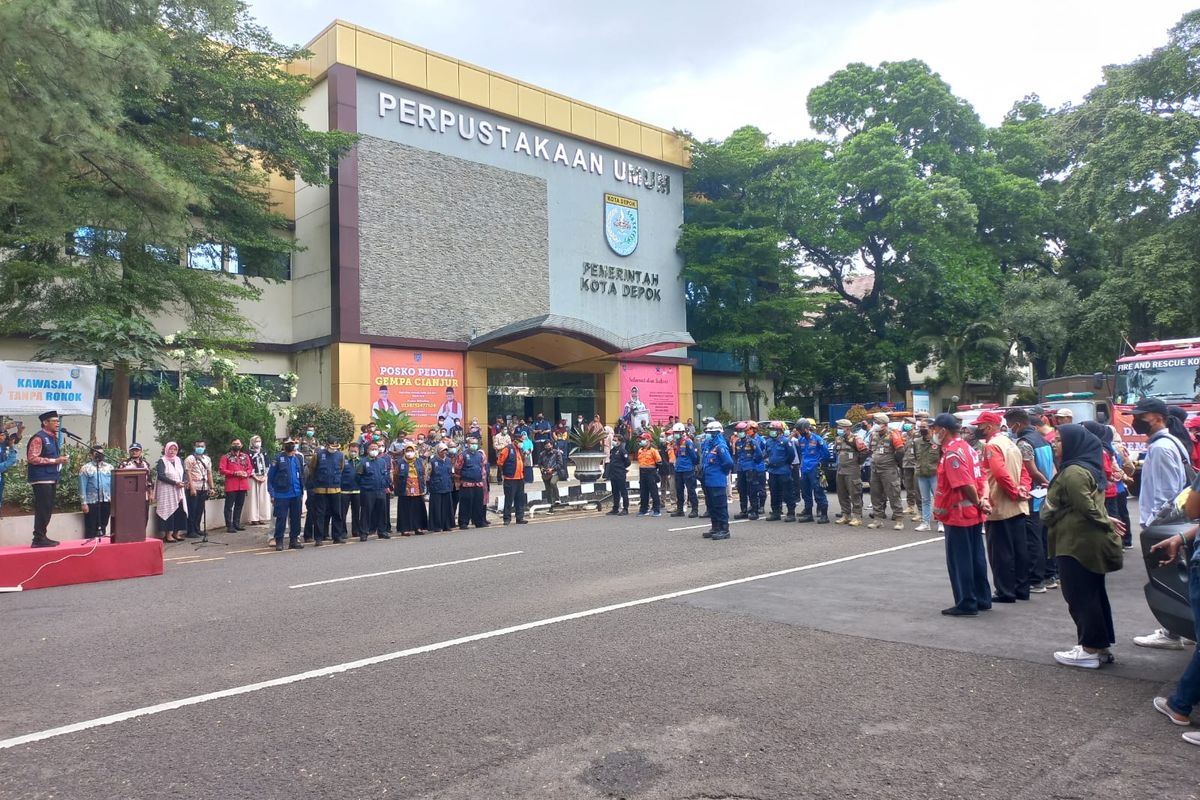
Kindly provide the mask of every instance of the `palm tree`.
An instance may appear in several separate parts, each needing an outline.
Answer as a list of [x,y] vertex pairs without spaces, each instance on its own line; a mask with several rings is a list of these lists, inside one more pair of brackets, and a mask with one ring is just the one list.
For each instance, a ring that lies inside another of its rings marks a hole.
[[918,341],[932,350],[939,363],[938,382],[956,386],[960,397],[966,397],[965,387],[974,363],[979,359],[989,357],[1002,358],[1009,348],[1008,343],[996,335],[996,328],[988,322],[974,322],[969,324],[958,334],[951,333],[923,336]]

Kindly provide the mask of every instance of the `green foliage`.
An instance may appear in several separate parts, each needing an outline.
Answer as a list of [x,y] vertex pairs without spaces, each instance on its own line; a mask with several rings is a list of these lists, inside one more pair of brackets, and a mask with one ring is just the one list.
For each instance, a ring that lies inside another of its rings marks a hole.
[[[331,436],[336,437],[339,443],[347,443],[353,439],[357,431],[353,414],[347,410],[339,407],[328,407],[317,404],[309,403],[292,406],[288,409],[288,423],[287,428],[290,435],[298,438],[303,436],[306,428],[310,426],[314,427],[316,440],[322,444]],[[389,437],[394,441],[396,437]]]
[[[55,498],[55,512],[80,512],[81,499],[78,476],[81,468],[91,460],[88,449],[68,443],[64,451],[70,461],[63,465]],[[27,440],[22,440],[19,446],[22,454],[16,463],[4,475],[4,490],[3,503],[6,515],[10,515],[14,509],[29,513],[33,511],[33,498],[31,486],[27,481],[27,465],[23,453]],[[125,450],[105,448],[105,457],[114,467],[127,457]]]
[[220,455],[226,452],[233,439],[238,438],[247,447],[252,435],[260,435],[268,449],[275,438],[275,415],[270,407],[267,396],[254,379],[246,376],[217,374],[214,385],[201,387],[191,376],[184,378],[178,391],[163,383],[152,401],[157,436],[160,443],[177,442],[183,455],[190,453],[194,442],[202,439],[206,444],[208,455],[216,462]]
[[780,151],[770,145],[764,132],[745,126],[721,142],[695,142],[692,168],[685,176],[685,221],[677,248],[685,260],[684,272],[689,329],[702,347],[734,354],[741,366],[741,377],[753,415],[757,416],[762,393],[756,384],[761,377],[782,378],[796,361],[801,318],[820,307],[822,297],[805,292],[785,247],[785,233],[773,220],[767,208],[752,201],[750,191],[769,176],[780,159]]
[[405,411],[393,412],[383,409],[374,409],[371,417],[381,432],[387,436],[389,442],[399,440],[412,434],[416,428],[416,422]]
[[568,436],[569,441],[582,452],[601,452],[605,435],[602,429],[596,429],[590,426],[572,428]]
[[723,426],[731,423],[733,419],[732,413],[727,408],[720,408],[713,415],[714,418],[720,422]]
[[937,384],[953,387],[961,398],[966,396],[965,386],[970,377],[986,373],[989,367],[1002,359],[1008,349],[1007,341],[994,335],[995,328],[987,322],[975,322],[967,325],[959,332],[923,337],[921,342],[931,348],[938,360],[939,367]]
[[[90,363],[111,364],[119,374],[109,439],[124,440],[124,386],[129,371],[154,364],[157,344],[144,321],[176,316],[200,336],[238,341],[253,331],[238,304],[259,297],[259,285],[234,275],[180,266],[189,247],[207,242],[235,248],[243,261],[288,253],[294,248],[287,221],[270,203],[269,173],[323,186],[335,157],[353,144],[353,135],[311,130],[299,116],[310,80],[287,72],[286,62],[307,54],[279,43],[252,20],[241,0],[169,0],[128,2],[63,0],[13,0],[0,4],[0,49],[6,65],[0,86],[0,222],[0,296],[21,299],[0,307],[0,334],[51,336],[44,354],[58,359],[85,352]],[[64,237],[84,225],[98,234],[65,249]]]
[[1018,405],[1033,405],[1037,403],[1039,399],[1039,393],[1036,387],[1022,387],[1016,393],[1013,400],[1013,404]]
[[798,407],[786,405],[776,405],[768,409],[767,414],[767,418],[771,420],[777,420],[786,422],[789,426],[795,423],[795,421],[805,416]]

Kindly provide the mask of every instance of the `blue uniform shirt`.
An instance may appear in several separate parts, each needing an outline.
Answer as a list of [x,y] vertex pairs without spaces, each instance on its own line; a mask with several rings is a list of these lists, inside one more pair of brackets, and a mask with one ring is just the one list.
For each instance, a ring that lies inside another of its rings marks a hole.
[[702,445],[703,473],[703,486],[723,489],[727,487],[727,475],[734,469],[734,461],[722,437],[718,435],[707,439]]
[[789,437],[785,435],[775,438],[768,437],[765,441],[766,458],[765,458],[767,471],[774,475],[790,475],[792,463],[795,457],[795,450]]
[[801,471],[806,473],[816,468],[821,464],[831,460],[831,455],[827,444],[823,438],[811,432],[797,437],[795,441],[799,454]]
[[677,445],[675,469],[676,473],[689,473],[694,472],[700,460],[700,455],[695,443],[692,439],[685,436]]
[[738,471],[752,471],[760,469],[760,465],[765,467],[764,460],[764,449],[761,441],[757,436],[738,439],[736,446],[736,464]]

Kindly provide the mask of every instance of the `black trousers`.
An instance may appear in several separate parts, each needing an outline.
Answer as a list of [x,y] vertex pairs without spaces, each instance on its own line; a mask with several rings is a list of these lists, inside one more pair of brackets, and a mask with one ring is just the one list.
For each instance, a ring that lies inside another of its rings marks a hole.
[[1025,530],[1028,559],[1028,585],[1035,585],[1043,582],[1048,578],[1045,533],[1042,529],[1040,514],[1032,513],[1026,516]]
[[629,504],[628,483],[627,479],[613,479],[611,483],[613,506],[614,511],[624,510],[628,512]]
[[[203,532],[201,528],[205,505],[209,495],[209,490],[198,490],[193,494],[189,492],[186,496],[187,500],[188,528],[188,534],[199,535]],[[207,529],[207,522],[206,517],[203,522],[203,528]]]
[[502,518],[505,523],[510,521],[511,515],[515,512],[517,522],[524,520],[526,507],[526,493],[524,480],[516,479],[504,479],[504,506]]
[[459,527],[465,529],[470,524],[474,524],[476,528],[484,527],[485,523],[484,491],[483,487],[462,487],[458,493],[458,521]]
[[[343,491],[340,495],[340,506],[339,513],[343,531],[349,531],[352,535],[359,536],[365,535],[362,528],[361,507],[361,494],[357,492],[347,492]],[[346,522],[348,512],[352,524],[347,529]]]
[[783,506],[786,505],[788,514],[794,514],[796,503],[794,489],[790,473],[782,474],[768,473],[770,493],[770,502],[772,514],[777,514],[781,512]]
[[644,469],[639,470],[639,491],[640,495],[639,508],[641,513],[645,513],[650,509],[657,512],[661,510],[661,502],[659,494],[657,469]]
[[383,492],[363,492],[360,496],[361,524],[360,535],[385,532],[386,530],[385,524],[389,515],[389,507],[387,495]]
[[106,535],[106,530],[109,523],[111,505],[109,501],[102,501],[88,504],[88,511],[84,516],[85,530],[85,538],[94,538]]
[[452,512],[452,500],[450,492],[443,492],[435,493],[431,492],[429,496],[429,528],[433,531],[450,531],[454,525],[454,520]]
[[683,512],[686,503],[692,510],[698,513],[698,506],[697,483],[695,471],[680,472],[676,471],[674,475],[675,492],[678,511]]
[[223,508],[225,524],[227,529],[235,529],[241,527],[240,523],[246,494],[246,490],[226,492]]
[[1132,528],[1128,508],[1127,493],[1123,492],[1119,492],[1115,497],[1105,499],[1105,507],[1108,514],[1111,518],[1120,520],[1126,526],[1126,532],[1122,539],[1123,546],[1129,546],[1132,542]]
[[315,495],[311,489],[305,492],[304,506],[305,516],[303,530],[303,539],[311,542],[318,527],[317,515],[315,511]]
[[346,534],[344,522],[341,516],[341,502],[339,493],[326,494],[313,492],[313,515],[315,515],[315,536],[318,541],[322,541],[331,536],[334,541],[344,540]]
[[996,596],[1006,599],[1029,599],[1029,572],[1025,525],[1025,515],[1019,515],[1003,520],[989,520],[986,524],[988,557],[992,568],[993,584]]
[[57,483],[37,483],[32,485],[34,505],[34,518],[33,539],[45,538],[50,520],[52,516]]
[[1068,556],[1057,556],[1057,560],[1063,598],[1067,602],[1069,612],[1077,627],[1078,644],[1091,649],[1104,649],[1115,643],[1115,632],[1110,605],[1105,585],[1105,576],[1089,571],[1073,558]]

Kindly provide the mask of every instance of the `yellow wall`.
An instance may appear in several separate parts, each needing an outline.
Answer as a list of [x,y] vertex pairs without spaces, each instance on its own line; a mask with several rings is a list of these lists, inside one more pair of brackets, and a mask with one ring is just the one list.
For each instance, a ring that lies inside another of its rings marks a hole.
[[671,131],[637,121],[509,77],[337,19],[306,46],[313,57],[289,64],[288,71],[320,79],[333,64],[341,64],[385,80],[392,81],[640,156],[688,168],[691,154],[685,141]]
[[332,400],[334,405],[339,406],[352,412],[357,422],[362,423],[367,421],[371,418],[370,409],[372,400],[370,378],[370,346],[366,344],[339,343],[332,345]]
[[679,365],[678,374],[679,398],[679,416],[682,421],[694,416],[693,371],[691,364]]

